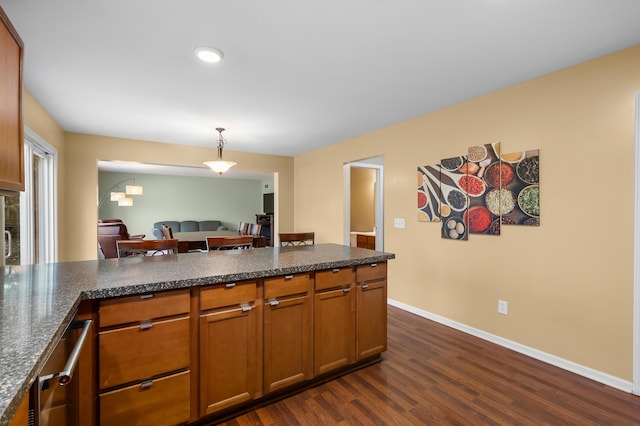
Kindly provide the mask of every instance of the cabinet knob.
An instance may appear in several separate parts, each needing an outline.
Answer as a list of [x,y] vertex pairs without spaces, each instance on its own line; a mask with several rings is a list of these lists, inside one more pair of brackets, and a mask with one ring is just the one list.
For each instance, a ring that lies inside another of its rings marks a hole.
[[342,289],[343,291],[343,292],[347,293],[351,291],[351,288],[350,287],[346,287]]
[[153,380],[147,380],[145,381],[144,381],[140,384],[140,388],[143,390],[150,389],[153,385]]
[[141,330],[147,330],[152,328],[153,326],[153,322],[151,321],[145,321],[139,324],[140,331]]
[[368,285],[367,284],[363,284],[362,286],[361,284],[361,288],[364,290],[368,288]]
[[246,304],[242,304],[241,306],[242,312],[247,312],[251,311],[253,307],[250,305]]
[[377,263],[373,263],[369,266],[373,267],[377,267]]
[[140,299],[150,299],[154,297],[154,294],[144,294],[140,296]]
[[333,271],[331,272],[335,273],[340,272],[340,269],[339,268],[335,268],[331,270]]
[[279,305],[279,301],[276,299],[270,299],[268,302],[271,307],[274,307]]
[[290,280],[293,279],[294,276],[292,275],[288,275],[284,276],[285,281],[286,280]]
[[226,283],[225,286],[227,288],[232,288],[236,286],[236,285],[235,281],[234,283]]

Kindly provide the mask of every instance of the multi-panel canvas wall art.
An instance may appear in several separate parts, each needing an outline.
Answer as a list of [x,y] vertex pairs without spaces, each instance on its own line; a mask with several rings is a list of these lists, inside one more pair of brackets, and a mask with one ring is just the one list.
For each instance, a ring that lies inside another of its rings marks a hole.
[[442,229],[442,238],[458,240],[466,240],[470,234],[500,235],[502,225],[531,225],[538,226],[540,222],[539,181],[539,150],[534,150],[518,152],[501,155],[499,143],[471,146],[465,155],[443,159],[437,164],[418,167],[418,220],[424,222],[440,222]]

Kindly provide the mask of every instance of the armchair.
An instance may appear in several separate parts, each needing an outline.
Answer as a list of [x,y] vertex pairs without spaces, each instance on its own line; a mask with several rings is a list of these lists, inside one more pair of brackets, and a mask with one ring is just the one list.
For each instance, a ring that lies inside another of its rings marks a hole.
[[111,219],[107,220],[102,220],[98,222],[97,229],[98,246],[104,258],[118,258],[118,252],[116,240],[142,240],[145,236],[144,234],[140,235],[130,235],[125,224],[120,219]]

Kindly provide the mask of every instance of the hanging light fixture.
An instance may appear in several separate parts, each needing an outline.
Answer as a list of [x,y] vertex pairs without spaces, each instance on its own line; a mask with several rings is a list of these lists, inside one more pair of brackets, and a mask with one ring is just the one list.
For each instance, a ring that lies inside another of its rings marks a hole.
[[219,136],[217,150],[218,150],[217,159],[214,161],[207,161],[203,163],[214,171],[221,175],[232,167],[238,163],[229,161],[224,161],[222,157],[222,152],[225,141],[226,142],[221,133],[226,129],[222,128],[215,128],[219,132]]

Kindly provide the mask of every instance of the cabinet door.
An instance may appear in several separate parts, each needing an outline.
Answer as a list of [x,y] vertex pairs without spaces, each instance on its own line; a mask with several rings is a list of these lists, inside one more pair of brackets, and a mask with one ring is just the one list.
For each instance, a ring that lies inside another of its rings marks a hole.
[[202,416],[254,399],[257,387],[256,372],[257,367],[258,321],[257,309],[247,306],[230,308],[202,315],[200,319],[200,411]]
[[355,323],[354,300],[350,286],[334,290],[315,293],[315,366],[314,371],[316,375],[322,374],[355,362]]
[[312,377],[312,341],[311,297],[307,295],[280,300],[272,299],[266,303],[264,320],[264,359],[265,393],[271,392],[290,385],[304,381]]
[[387,290],[386,281],[376,281],[358,284],[356,292],[357,319],[356,344],[357,360],[363,359],[380,353],[385,351],[387,346]]
[[23,43],[4,12],[0,7],[0,190],[24,191],[23,135],[22,112],[22,67]]

